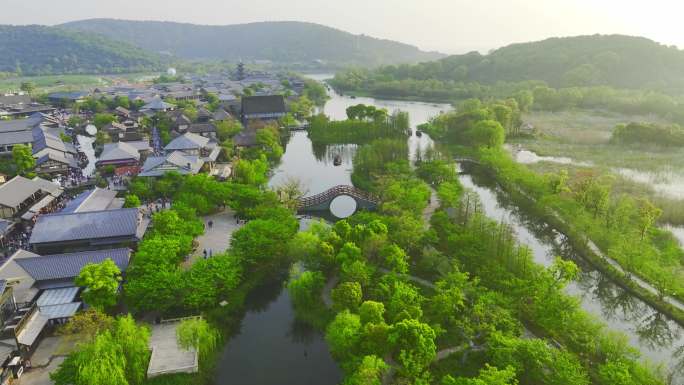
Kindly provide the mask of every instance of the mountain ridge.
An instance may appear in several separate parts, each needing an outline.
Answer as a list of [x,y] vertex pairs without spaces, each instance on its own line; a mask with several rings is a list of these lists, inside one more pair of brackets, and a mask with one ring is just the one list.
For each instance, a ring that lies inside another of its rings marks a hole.
[[152,70],[160,69],[161,63],[159,56],[128,44],[101,36],[91,35],[57,27],[37,25],[18,26],[12,25],[0,25],[0,72],[5,72],[29,75],[95,73],[116,73]]
[[380,39],[361,34],[357,35],[335,28],[309,22],[289,21],[267,21],[225,25],[204,25],[166,21],[141,21],[100,18],[74,21],[58,25],[58,27],[99,34],[137,46],[144,49],[159,53],[164,52],[186,59],[253,60],[268,60],[276,62],[308,62],[320,60],[337,65],[357,65],[370,67],[384,64],[413,63],[447,57],[442,53],[422,51],[415,46],[387,39]]

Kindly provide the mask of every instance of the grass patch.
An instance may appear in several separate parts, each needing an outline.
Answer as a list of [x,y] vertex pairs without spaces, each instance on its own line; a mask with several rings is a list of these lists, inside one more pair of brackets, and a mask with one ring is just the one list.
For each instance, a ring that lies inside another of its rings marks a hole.
[[5,92],[18,91],[22,82],[31,82],[35,84],[37,89],[35,93],[45,93],[61,91],[81,89],[91,87],[101,87],[123,82],[139,82],[152,75],[148,73],[130,73],[132,74],[110,75],[55,75],[35,76],[19,77],[0,80],[0,92]]

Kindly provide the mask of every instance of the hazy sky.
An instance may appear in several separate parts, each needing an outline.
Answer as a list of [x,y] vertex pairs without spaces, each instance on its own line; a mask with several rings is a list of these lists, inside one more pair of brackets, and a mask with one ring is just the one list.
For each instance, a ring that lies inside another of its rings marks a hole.
[[423,49],[454,53],[476,50],[484,51],[511,43],[542,39],[546,37],[601,33],[616,33],[645,36],[663,43],[684,47],[684,24],[680,21],[684,10],[684,3],[677,0],[651,0],[647,1],[623,0],[240,0],[0,0],[0,24],[56,24],[68,21],[89,18],[112,18],[146,20],[163,20],[207,24],[231,24],[258,21],[291,20],[315,22],[352,32],[396,40],[416,45]]

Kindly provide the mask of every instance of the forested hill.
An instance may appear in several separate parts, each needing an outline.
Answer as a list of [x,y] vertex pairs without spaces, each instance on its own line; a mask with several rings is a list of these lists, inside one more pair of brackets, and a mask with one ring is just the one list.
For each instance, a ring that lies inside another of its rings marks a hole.
[[63,27],[102,34],[111,38],[121,40],[155,52],[162,52],[188,59],[269,60],[281,63],[306,63],[320,59],[332,65],[354,64],[364,66],[372,66],[385,64],[414,63],[441,58],[442,54],[422,51],[413,46],[393,41],[377,39],[363,35],[356,35],[317,24],[298,22],[262,22],[246,24],[219,26],[209,26],[169,22],[116,20],[110,19],[91,19],[62,24]]
[[159,56],[151,54],[131,45],[91,34],[81,33],[60,28],[34,25],[30,26],[18,26],[0,25],[0,72],[7,72],[28,75],[80,73],[111,73],[143,71],[159,68]]
[[541,80],[553,87],[566,87],[604,85],[620,88],[684,89],[684,51],[643,38],[618,35],[594,35],[562,38],[553,38],[537,42],[514,44],[496,50],[486,55],[482,55],[476,52],[462,55],[451,56],[443,59],[414,66],[386,67],[370,76],[385,82],[410,79],[421,80],[431,79],[460,82],[476,82],[482,84],[491,84],[502,81],[511,82],[530,80]]

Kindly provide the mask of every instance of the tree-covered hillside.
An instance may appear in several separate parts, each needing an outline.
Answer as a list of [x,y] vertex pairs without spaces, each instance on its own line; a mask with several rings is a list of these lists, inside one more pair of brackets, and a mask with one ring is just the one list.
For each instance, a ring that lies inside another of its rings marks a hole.
[[[386,83],[410,80],[422,81],[433,80],[444,82],[491,84],[499,82],[517,82],[531,80],[542,81],[553,87],[566,87],[607,85],[618,88],[645,88],[671,91],[684,89],[684,52],[674,47],[668,47],[644,38],[618,35],[594,35],[563,38],[553,38],[542,41],[509,45],[484,55],[475,52],[411,66],[387,66],[369,74],[367,87],[373,87],[372,83]],[[344,85],[341,77],[337,85]],[[349,88],[356,88],[348,83]]]
[[116,20],[110,19],[92,19],[65,23],[63,27],[100,34],[130,43],[142,48],[156,52],[167,53],[187,59],[258,60],[269,60],[281,63],[305,63],[320,60],[330,65],[354,64],[364,66],[403,63],[412,63],[440,58],[441,54],[421,51],[414,46],[387,40],[383,40],[361,35],[355,35],[339,30],[316,24],[299,22],[263,22],[246,24],[219,26],[208,26],[169,22]]
[[28,75],[85,73],[110,73],[133,72],[156,69],[160,66],[158,57],[131,45],[92,34],[86,34],[55,27],[39,26],[16,26],[0,25],[0,72],[7,72]]

